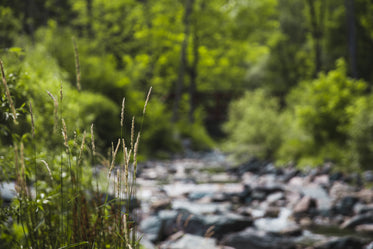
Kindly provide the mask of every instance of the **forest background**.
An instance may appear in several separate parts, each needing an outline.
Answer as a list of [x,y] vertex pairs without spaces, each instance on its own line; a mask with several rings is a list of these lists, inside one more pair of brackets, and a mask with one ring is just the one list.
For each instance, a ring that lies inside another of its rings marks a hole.
[[[77,136],[94,123],[98,150],[105,154],[120,134],[120,107],[124,96],[128,116],[141,116],[145,95],[151,85],[153,90],[144,124],[140,154],[142,159],[152,157],[167,158],[183,150],[182,141],[188,138],[194,150],[204,150],[217,146],[232,154],[239,163],[254,156],[275,161],[279,164],[317,165],[327,160],[333,161],[340,169],[352,170],[369,169],[373,161],[373,98],[371,91],[373,80],[373,3],[368,0],[333,1],[329,0],[162,0],[70,0],[0,0],[0,57],[3,62],[10,92],[16,108],[16,114],[12,111],[4,88],[0,88],[1,98],[0,113],[0,165],[6,165],[13,156],[13,144],[32,131],[28,103],[32,103],[35,120],[37,151],[46,155],[62,144],[63,138],[50,136],[61,128],[54,114],[54,103],[62,87],[64,95],[63,114],[68,127],[74,127]],[[3,167],[0,173],[3,180],[12,175],[12,167]],[[126,133],[130,133],[131,121],[125,120]],[[76,56],[78,56],[80,68],[77,81]],[[136,125],[141,126],[141,119],[135,119]],[[18,115],[18,125],[14,121],[14,115]]]

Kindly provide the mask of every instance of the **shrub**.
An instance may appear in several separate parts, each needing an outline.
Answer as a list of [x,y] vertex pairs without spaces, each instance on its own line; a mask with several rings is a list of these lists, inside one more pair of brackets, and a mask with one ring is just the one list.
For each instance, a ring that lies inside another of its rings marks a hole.
[[252,156],[256,156],[267,159],[273,157],[275,152],[280,145],[283,139],[282,135],[284,130],[283,119],[279,111],[279,105],[277,99],[268,95],[262,90],[257,90],[253,92],[246,92],[242,98],[232,102],[229,108],[228,120],[224,125],[224,130],[227,134],[228,138],[224,143],[223,147],[229,152],[232,152],[235,158],[239,161],[246,160]]
[[[95,150],[94,129],[91,125],[91,135],[86,132],[79,133],[79,129],[84,129],[85,122],[95,120],[96,114],[100,114],[106,108],[113,108],[103,97],[89,93],[79,93],[67,87],[62,97],[58,98],[49,93],[54,105],[59,107],[42,109],[44,97],[43,92],[45,86],[51,86],[45,80],[43,72],[34,68],[28,77],[20,78],[20,83],[24,88],[26,82],[35,83],[35,74],[39,76],[42,93],[36,91],[37,87],[29,85],[26,91],[32,97],[40,97],[33,100],[35,113],[31,109],[27,112],[17,112],[15,116],[29,116],[21,121],[30,123],[31,130],[16,130],[9,126],[8,130],[12,138],[12,145],[6,145],[8,151],[6,156],[0,156],[2,166],[8,168],[5,172],[11,172],[17,194],[8,207],[0,210],[0,244],[12,248],[70,248],[74,247],[85,248],[140,248],[139,239],[136,233],[136,212],[132,212],[134,207],[137,165],[137,156],[141,132],[141,127],[136,133],[133,125],[130,135],[132,143],[125,143],[125,138],[121,135],[113,147],[109,159],[105,159]],[[98,160],[102,166],[106,166],[106,172],[107,178],[105,182],[100,182],[100,173],[93,175],[91,165]],[[81,125],[75,134],[70,133],[71,127],[66,127],[64,120],[65,116],[73,124]],[[53,122],[58,122],[61,126],[62,132],[51,132],[50,123],[55,130]],[[61,145],[51,147],[49,142],[43,143],[42,139],[60,141]],[[118,166],[114,168],[118,151],[123,154]],[[4,105],[12,106],[10,98],[6,98]],[[56,73],[53,63],[50,65],[51,73]],[[44,125],[45,130],[35,126],[37,124]],[[104,102],[99,108],[96,101]],[[84,112],[76,111],[78,105]],[[40,61],[41,66],[45,66],[44,61]],[[74,120],[70,118],[82,119],[83,121]],[[124,129],[122,121],[120,129]],[[40,131],[34,134],[34,130]],[[52,117],[50,122],[48,117]]]
[[[289,153],[288,157],[292,157],[296,160],[302,160],[306,158],[314,158],[313,163],[321,162],[326,159],[335,160],[339,162],[343,162],[346,152],[346,145],[348,137],[347,128],[350,121],[350,115],[348,115],[347,110],[364,92],[366,88],[366,84],[362,81],[354,80],[347,77],[346,70],[346,66],[343,60],[338,60],[336,64],[336,69],[331,71],[327,74],[321,73],[318,78],[312,81],[302,82],[299,86],[292,90],[287,99],[287,103],[294,123],[295,129],[289,129],[287,137],[280,150],[283,158],[285,153]],[[312,163],[312,159],[307,161]]]
[[348,113],[351,119],[351,121],[347,130],[348,138],[349,158],[348,156],[349,161],[354,168],[366,169],[370,169],[373,162],[373,97],[371,94],[370,96],[362,97],[356,100],[356,102],[348,109]]

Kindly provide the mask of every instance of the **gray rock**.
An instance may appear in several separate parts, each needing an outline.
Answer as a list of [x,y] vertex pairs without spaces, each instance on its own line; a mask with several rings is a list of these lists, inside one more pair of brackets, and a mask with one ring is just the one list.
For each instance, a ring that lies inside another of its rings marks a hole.
[[326,210],[330,209],[332,203],[330,198],[328,194],[323,188],[316,184],[310,184],[303,187],[302,191],[305,196],[309,196],[316,200],[318,209],[321,210]]
[[212,238],[206,238],[194,235],[188,234],[184,234],[181,238],[176,241],[172,241],[164,244],[161,248],[174,249],[216,249],[220,248],[216,245],[216,240]]
[[363,180],[367,182],[373,182],[373,171],[371,170],[367,171],[366,170],[363,174]]
[[332,208],[335,214],[340,214],[346,216],[348,216],[353,215],[354,211],[354,208],[355,204],[360,200],[356,197],[352,196],[347,196],[340,199],[333,208]]
[[11,202],[11,200],[17,196],[17,194],[15,188],[15,182],[1,182],[0,185],[0,191],[1,199],[2,199],[6,202]]
[[352,229],[359,225],[368,224],[369,224],[373,223],[373,212],[368,212],[368,213],[357,215],[345,221],[341,226],[342,229],[348,229],[352,228]]
[[366,249],[373,249],[373,241],[369,243],[365,248]]
[[290,237],[276,235],[262,231],[255,230],[251,228],[242,231],[237,233],[233,233],[228,235],[223,238],[222,243],[223,245],[230,246],[236,249],[295,249],[296,245],[295,244]]
[[293,210],[294,215],[297,216],[301,215],[308,214],[311,209],[313,209],[317,208],[317,205],[315,199],[314,199],[309,196],[304,196],[295,206]]
[[[212,237],[219,239],[229,232],[233,232],[240,231],[252,225],[253,222],[251,218],[241,216],[236,214],[228,213],[221,215],[201,215],[193,214],[185,210],[181,210],[177,211],[173,210],[166,210],[159,212],[159,216],[144,223],[142,231],[148,231],[152,237],[153,241],[158,240],[163,240],[176,232],[181,231],[200,236],[204,236],[208,230],[212,233]],[[161,224],[161,228],[159,228],[159,223]]]
[[338,238],[322,243],[321,244],[314,247],[316,249],[363,249],[365,244],[366,243],[362,240],[354,237],[341,237],[343,238]]
[[151,216],[143,220],[140,224],[140,229],[145,235],[144,237],[152,242],[156,242],[160,240],[161,239],[162,225],[162,221],[159,217],[155,216]]
[[193,202],[182,200],[174,200],[172,204],[172,208],[175,209],[186,210],[190,212],[191,213],[199,215],[212,214],[216,214],[228,212],[231,208],[232,204],[227,202],[217,203],[201,203]]

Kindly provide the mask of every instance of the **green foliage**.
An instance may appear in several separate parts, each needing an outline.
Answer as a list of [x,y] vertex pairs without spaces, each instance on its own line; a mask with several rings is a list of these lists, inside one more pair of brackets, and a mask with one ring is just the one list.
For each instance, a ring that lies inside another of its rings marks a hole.
[[146,146],[140,151],[147,155],[159,157],[169,157],[171,152],[172,153],[180,152],[182,148],[179,139],[175,135],[176,130],[172,123],[170,122],[171,116],[165,109],[165,106],[154,98],[152,98],[149,105],[145,122],[144,126],[144,130],[142,138]]
[[214,147],[215,143],[214,142],[209,135],[203,125],[203,118],[205,114],[201,108],[200,108],[196,110],[195,121],[194,123],[190,123],[190,121],[186,120],[180,120],[177,125],[181,138],[185,139],[189,139],[191,140],[190,149],[197,151],[200,151],[207,150]]
[[369,95],[357,99],[355,103],[348,109],[348,113],[350,116],[351,121],[348,127],[347,132],[349,140],[348,139],[349,153],[348,162],[355,168],[365,169],[369,170],[373,161],[373,115],[372,111],[373,105],[373,96]]
[[0,6],[0,48],[7,48],[12,45],[13,40],[15,39],[18,33],[21,29],[21,24],[19,20],[14,15],[14,14],[13,10],[9,7],[3,6],[4,5]]
[[335,70],[331,71],[327,74],[320,74],[318,79],[308,82],[304,82],[298,87],[291,92],[288,98],[288,105],[295,111],[295,121],[299,123],[302,128],[313,137],[314,141],[318,144],[322,144],[328,141],[342,142],[346,140],[345,130],[349,120],[346,114],[346,108],[354,102],[357,97],[361,96],[366,88],[366,84],[362,81],[356,81],[348,78],[346,74],[346,67],[343,60],[338,60]]
[[257,90],[253,92],[246,92],[243,97],[231,103],[229,110],[229,121],[224,125],[224,129],[228,136],[228,140],[223,143],[226,150],[234,154],[236,159],[240,161],[246,160],[253,156],[257,156],[261,158],[271,158],[281,143],[283,138],[283,134],[285,127],[280,116],[278,101],[274,98],[267,94],[262,90]]
[[[137,155],[142,125],[130,146],[126,146],[124,137],[120,136],[118,142],[111,152],[110,158],[106,159],[94,149],[93,126],[90,137],[86,132],[81,132],[82,128],[92,122],[100,124],[96,119],[101,117],[106,121],[115,118],[109,114],[115,112],[117,106],[103,96],[87,92],[79,92],[68,85],[59,95],[54,96],[49,92],[46,99],[42,93],[55,84],[53,80],[47,82],[47,78],[53,75],[58,81],[64,77],[53,58],[44,60],[37,66],[32,65],[27,55],[22,62],[22,70],[28,69],[30,73],[23,71],[17,79],[16,85],[25,89],[27,95],[34,98],[32,111],[27,112],[17,107],[18,124],[7,129],[12,139],[12,144],[4,144],[8,151],[0,150],[0,160],[2,167],[1,180],[14,180],[17,195],[9,206],[0,210],[0,243],[10,248],[70,248],[79,246],[79,248],[139,248],[139,240],[136,234],[136,225],[131,218],[133,206],[130,204],[135,198]],[[91,165],[97,163],[107,168],[100,173],[108,176],[104,186],[98,179],[102,176],[93,175]],[[36,60],[40,56],[49,56],[40,45],[28,53]],[[122,158],[115,177],[111,177],[118,150],[123,152]],[[65,119],[75,126],[76,132],[71,132],[71,128],[65,126]],[[110,123],[103,123],[101,129],[113,129]],[[41,101],[53,100],[51,108],[44,102],[45,110]],[[16,128],[28,122],[28,129]],[[32,85],[38,78],[40,83],[38,88]],[[42,70],[38,67],[49,67],[50,71]],[[5,98],[4,103],[9,106],[9,99]],[[57,128],[62,130],[62,134],[56,131]],[[134,126],[130,134],[135,134]],[[134,172],[130,178],[128,172]],[[115,186],[113,191],[108,186]],[[108,200],[108,193],[113,196]],[[9,173],[6,179],[2,176]],[[43,115],[43,111],[51,112]],[[73,116],[70,112],[77,112]]]
[[90,125],[94,123],[99,136],[97,139],[107,144],[119,134],[111,131],[120,129],[114,128],[115,124],[119,124],[119,108],[110,100],[101,95],[87,92],[79,92],[71,84],[66,84],[67,76],[66,72],[60,69],[56,61],[46,50],[41,44],[34,48],[30,48],[27,53],[20,66],[21,72],[17,83],[18,87],[22,88],[32,100],[33,114],[35,119],[36,137],[40,140],[41,144],[46,142],[46,146],[54,145],[60,142],[50,139],[50,134],[56,133],[58,134],[61,127],[59,117],[64,116],[65,121],[69,129],[72,127],[78,131],[89,130]]
[[309,164],[316,165],[326,160],[333,160],[343,164],[346,163],[346,156],[348,136],[347,128],[349,125],[351,118],[348,110],[363,93],[366,88],[366,84],[362,81],[353,80],[347,77],[346,72],[345,64],[342,59],[337,62],[337,68],[327,74],[320,74],[318,78],[310,82],[304,82],[292,91],[288,97],[288,102],[289,108],[288,119],[292,121],[291,128],[286,131],[285,140],[278,152],[280,161],[296,161],[302,165]]

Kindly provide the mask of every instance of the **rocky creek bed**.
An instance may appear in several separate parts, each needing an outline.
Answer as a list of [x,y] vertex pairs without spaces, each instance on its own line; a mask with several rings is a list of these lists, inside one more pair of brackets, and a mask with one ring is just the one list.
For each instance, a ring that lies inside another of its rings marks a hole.
[[[215,151],[207,153],[190,153],[184,158],[162,161],[149,161],[138,165],[137,195],[140,205],[136,210],[142,244],[145,249],[159,248],[164,249],[216,249],[220,248],[255,249],[373,249],[373,171],[364,172],[362,176],[356,174],[348,175],[333,171],[333,164],[326,164],[318,168],[301,171],[294,167],[276,168],[273,164],[253,159],[237,167],[233,167],[220,152]],[[10,202],[15,196],[14,183],[0,183],[0,191],[3,201]],[[99,172],[104,172],[97,168]]]
[[163,161],[150,161],[139,165],[138,190],[138,197],[141,201],[141,211],[139,212],[140,232],[143,236],[142,242],[145,248],[198,249],[234,248],[239,249],[296,249],[300,248],[315,249],[373,249],[373,189],[366,187],[366,183],[371,186],[373,181],[372,171],[365,172],[361,178],[356,175],[346,175],[332,171],[333,164],[326,164],[316,169],[300,171],[293,167],[277,169],[273,164],[253,159],[237,167],[232,167],[222,154],[215,152],[201,154],[193,154],[186,158]]

